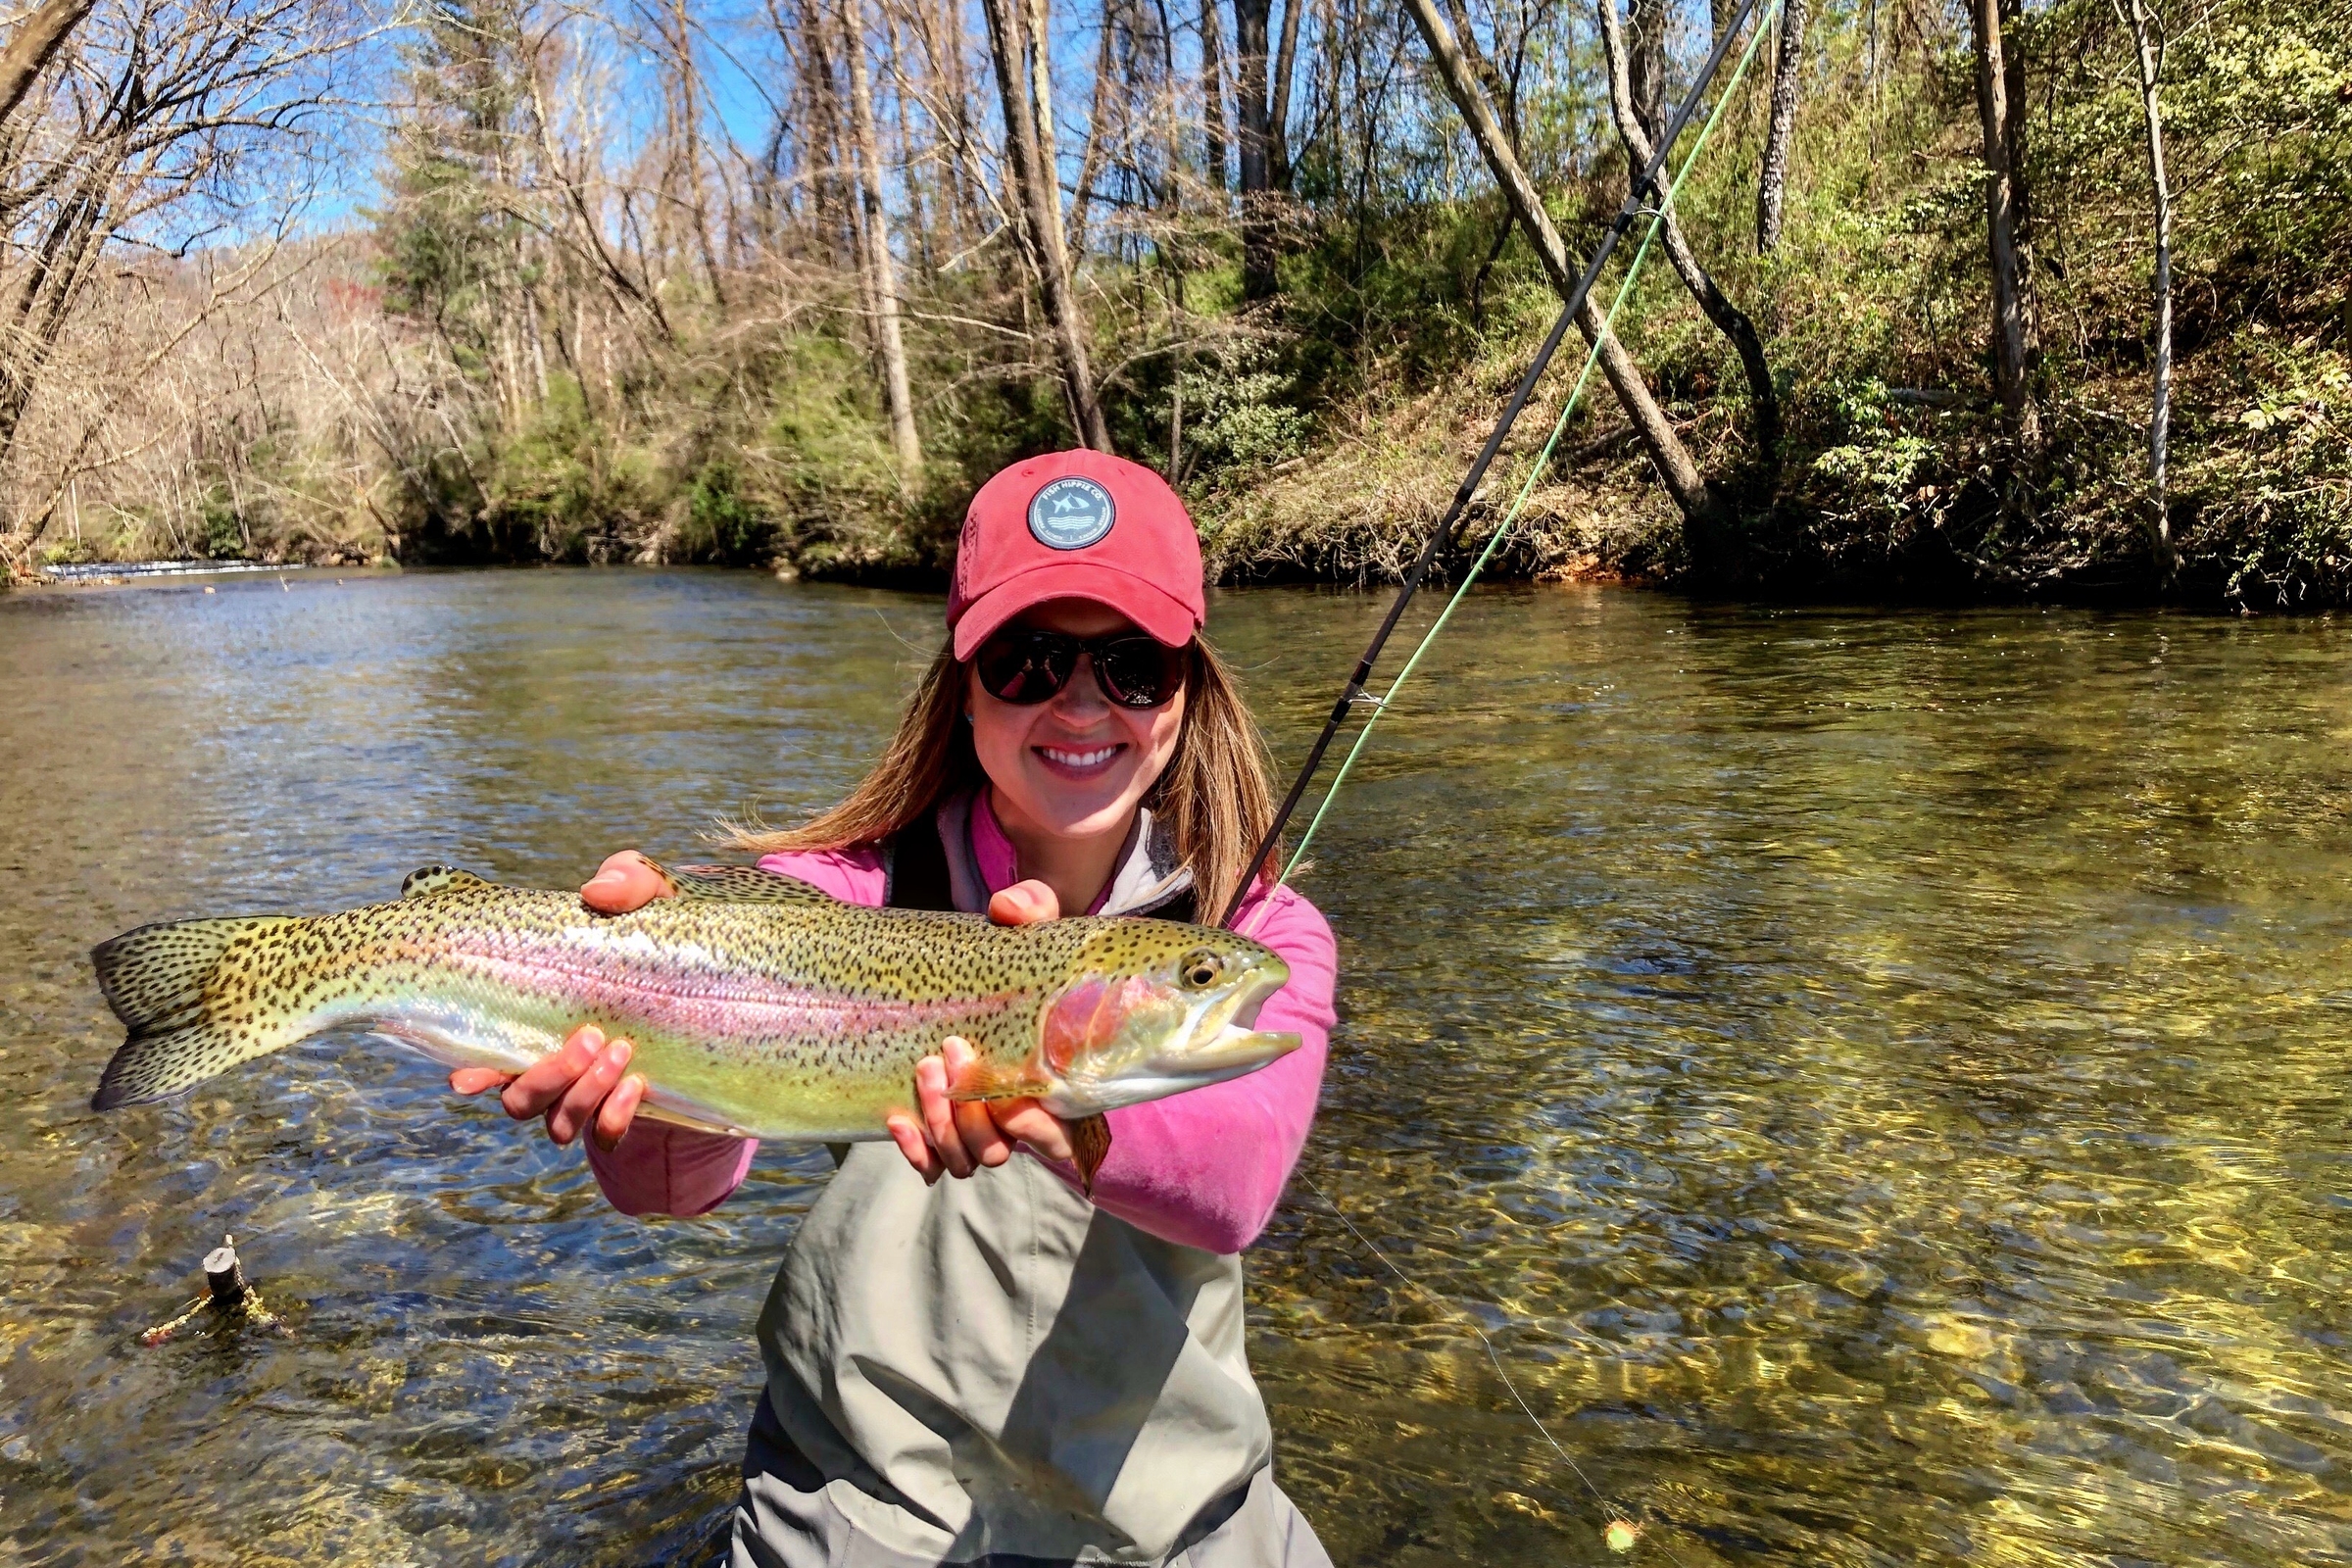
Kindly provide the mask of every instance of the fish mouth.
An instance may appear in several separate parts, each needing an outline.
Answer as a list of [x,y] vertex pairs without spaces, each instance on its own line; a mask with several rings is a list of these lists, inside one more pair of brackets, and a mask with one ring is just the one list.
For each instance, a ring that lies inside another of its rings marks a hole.
[[1297,1034],[1257,1032],[1254,1026],[1265,1002],[1289,982],[1288,965],[1278,962],[1261,965],[1249,984],[1204,1006],[1175,1046],[1151,1057],[1148,1070],[1157,1075],[1210,1082],[1236,1076],[1275,1059],[1299,1046]]
[[1285,1032],[1262,1032],[1228,1024],[1203,1045],[1153,1058],[1139,1069],[1121,1073],[1113,1079],[1082,1087],[1066,1084],[1040,1098],[1042,1104],[1058,1116],[1073,1119],[1154,1100],[1241,1077],[1294,1051],[1302,1043],[1299,1034]]
[[1253,1028],[1265,1001],[1289,982],[1289,966],[1270,955],[1247,982],[1225,995],[1202,1002],[1182,1030],[1160,1050],[1102,1079],[1065,1080],[1040,1099],[1047,1108],[1065,1118],[1081,1117],[1233,1079],[1263,1066],[1298,1048],[1301,1042],[1297,1033],[1259,1031]]
[[1298,1034],[1287,1032],[1259,1032],[1229,1023],[1212,1040],[1186,1053],[1179,1063],[1166,1064],[1176,1073],[1216,1081],[1264,1065],[1298,1048],[1302,1041]]

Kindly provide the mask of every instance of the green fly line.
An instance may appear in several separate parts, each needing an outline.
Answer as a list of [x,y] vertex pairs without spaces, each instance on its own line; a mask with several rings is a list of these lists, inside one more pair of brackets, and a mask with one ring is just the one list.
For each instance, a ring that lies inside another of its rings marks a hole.
[[1614,333],[1615,324],[1679,190],[1696,163],[1780,9],[1783,0],[1772,0],[1755,23],[1745,49],[1657,207],[1602,321],[1602,331],[1592,343],[1561,412],[1517,495],[1446,603],[1382,695],[1368,701],[1372,710],[1348,750],[1276,883],[1287,883],[1302,862],[1310,845],[1373,731],[1522,513],[1581,400],[1598,360],[1601,345]]
[[[1357,734],[1275,885],[1290,881],[1374,729],[1510,530],[1530,499],[1586,390],[1599,355],[1635,286],[1644,261],[1684,182],[1697,161],[1784,1],[1772,0],[1755,24],[1734,72],[1658,204],[1630,263],[1558,417],[1514,499],[1444,607],[1380,698],[1366,698],[1373,710]],[[1418,1284],[1373,1244],[1303,1169],[1298,1174],[1355,1240],[1410,1290],[1468,1326],[1479,1339],[1504,1389],[1611,1522],[1605,1538],[1612,1552],[1631,1550],[1637,1539],[1632,1519],[1598,1488],[1538,1415],[1511,1377],[1494,1343],[1478,1324],[1444,1298]],[[1678,1568],[1681,1561],[1661,1540],[1659,1546]]]

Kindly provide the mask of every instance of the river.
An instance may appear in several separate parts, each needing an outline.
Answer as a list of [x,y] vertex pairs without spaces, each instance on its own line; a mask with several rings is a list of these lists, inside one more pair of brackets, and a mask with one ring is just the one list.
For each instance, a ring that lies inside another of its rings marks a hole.
[[[2352,1138],[2345,1126],[2352,954],[2352,625],[2029,609],[1900,612],[1739,609],[1603,588],[1475,593],[1357,770],[1301,881],[1341,933],[1344,1013],[1304,1176],[1249,1261],[1253,1356],[1277,1429],[1279,1473],[1342,1563],[2320,1563],[2352,1560]],[[936,631],[936,600],[715,572],[535,571],[236,577],[0,597],[0,1556],[23,1563],[695,1563],[723,1519],[760,1369],[751,1331],[768,1277],[829,1162],[774,1150],[712,1218],[637,1223],[604,1206],[578,1156],[451,1095],[420,1058],[321,1045],[215,1080],[178,1104],[92,1116],[86,1099],[119,1035],[91,987],[86,948],[130,924],[205,912],[323,909],[381,898],[427,861],[553,887],[622,845],[683,855],[721,813],[788,820],[839,796],[875,750]],[[1383,604],[1348,593],[1264,589],[1217,595],[1211,614],[1286,761],[1296,759]],[[224,1231],[293,1331],[141,1346]],[[1446,1308],[1401,1288],[1325,1207],[1321,1193]],[[1475,1321],[1569,1456],[1553,1453],[1490,1366]],[[1602,1543],[1612,1511],[1642,1524],[1630,1557]]]

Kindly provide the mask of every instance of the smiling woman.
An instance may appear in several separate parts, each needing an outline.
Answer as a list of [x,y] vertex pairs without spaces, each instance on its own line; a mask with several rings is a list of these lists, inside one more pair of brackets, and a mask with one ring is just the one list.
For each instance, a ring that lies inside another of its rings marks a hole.
[[[1294,892],[1259,882],[1236,921],[1288,963],[1288,979],[1257,1009],[1256,1028],[1299,1035],[1299,1049],[1246,1077],[1070,1122],[1035,1100],[958,1101],[974,1054],[956,1038],[915,1067],[915,1109],[890,1117],[893,1143],[855,1145],[794,1240],[759,1326],[768,1375],[750,1441],[732,1537],[735,1565],[1187,1562],[1204,1568],[1328,1564],[1311,1529],[1272,1481],[1270,1425],[1244,1352],[1240,1252],[1270,1217],[1312,1120],[1332,1016],[1335,952],[1323,918]],[[763,865],[858,904],[984,911],[1004,925],[1052,920],[1063,910],[1190,921],[1223,907],[1273,814],[1260,745],[1247,710],[1200,631],[1204,612],[1198,534],[1175,494],[1151,470],[1102,454],[1072,451],[1016,465],[983,486],[968,509],[943,646],[876,766],[842,804],[797,830],[738,835]],[[510,1114],[544,1117],[559,1144],[591,1132],[590,1160],[613,1204],[628,1212],[707,1212],[744,1181],[756,1144],[635,1119],[646,1086],[628,1070],[631,1045],[584,1028],[523,1074],[458,1073],[462,1093],[501,1085]],[[1137,1010],[1180,1004],[1122,984],[1080,997],[1040,1022],[1049,1055]],[[582,894],[598,909],[632,910],[665,890],[656,870],[633,853],[612,858]],[[1178,960],[1175,986],[1205,992],[1223,977],[1206,943]]]

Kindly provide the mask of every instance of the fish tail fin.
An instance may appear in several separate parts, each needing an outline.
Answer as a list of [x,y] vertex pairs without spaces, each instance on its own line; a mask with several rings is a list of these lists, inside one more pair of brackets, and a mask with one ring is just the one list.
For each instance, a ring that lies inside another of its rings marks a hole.
[[[215,999],[213,981],[219,961],[240,941],[303,922],[291,917],[247,917],[150,924],[112,939],[92,951],[97,977],[108,1004],[129,1033],[107,1066],[91,1106],[98,1111],[177,1095],[236,1063],[280,1048],[292,1040],[261,1020],[247,970],[240,995]],[[232,1016],[207,1004],[214,1000],[230,1002]]]

